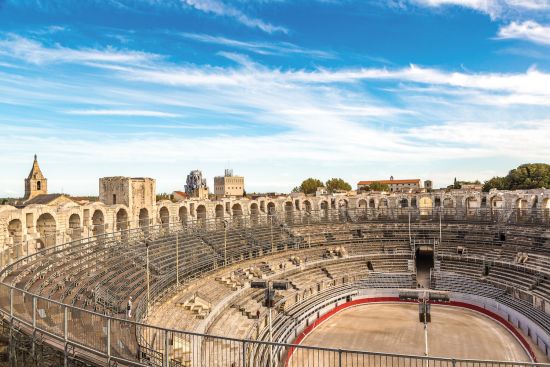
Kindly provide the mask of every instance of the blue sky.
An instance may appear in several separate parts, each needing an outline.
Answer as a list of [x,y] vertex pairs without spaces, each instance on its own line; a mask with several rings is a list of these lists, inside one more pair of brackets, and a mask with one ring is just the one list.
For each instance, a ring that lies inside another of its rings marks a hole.
[[354,185],[360,179],[409,178],[433,179],[436,186],[451,184],[453,178],[482,180],[501,174],[523,162],[548,162],[550,149],[550,0],[295,0],[0,0],[0,196],[22,196],[23,180],[31,166],[33,154],[37,153],[52,192],[97,195],[98,177],[116,175],[156,177],[159,193],[182,189],[188,171],[201,168],[210,182],[228,166],[246,177],[247,191],[288,191],[306,177],[342,177]]

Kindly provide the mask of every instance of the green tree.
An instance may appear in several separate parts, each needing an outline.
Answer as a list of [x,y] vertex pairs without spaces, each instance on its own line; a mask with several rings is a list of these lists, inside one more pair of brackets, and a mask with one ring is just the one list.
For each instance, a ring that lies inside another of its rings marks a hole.
[[299,187],[295,187],[292,192],[301,192],[305,194],[314,194],[316,191],[318,187],[324,187],[324,186],[323,182],[318,179],[311,178],[307,178],[309,179],[304,180]]
[[495,177],[485,182],[483,189],[484,191],[488,191],[493,188],[504,190],[531,189],[544,187],[546,188],[550,188],[550,165],[542,163],[535,163],[533,164],[523,164],[512,170],[504,177]]
[[352,189],[350,184],[344,181],[343,179],[339,178],[332,178],[326,182],[326,187],[328,191],[328,192],[332,193],[336,191],[342,190],[345,191],[349,191]]

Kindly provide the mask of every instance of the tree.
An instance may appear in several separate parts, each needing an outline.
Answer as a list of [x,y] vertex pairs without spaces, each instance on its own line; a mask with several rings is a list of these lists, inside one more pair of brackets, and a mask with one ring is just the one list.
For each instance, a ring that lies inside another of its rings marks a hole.
[[326,182],[326,187],[329,193],[333,193],[333,192],[341,190],[344,191],[349,191],[352,189],[350,184],[344,181],[343,179],[339,178],[332,178]]
[[523,164],[512,170],[505,177],[495,177],[485,182],[483,189],[484,191],[488,191],[494,188],[502,190],[530,189],[546,187],[544,188],[550,188],[550,165],[542,163],[535,163],[533,164]]
[[318,187],[324,187],[324,186],[323,182],[318,179],[311,178],[307,178],[309,179],[304,180],[299,187],[295,187],[292,192],[301,192],[305,194],[314,194],[317,190]]
[[373,183],[367,186],[366,187],[366,191],[390,191],[390,189],[389,185],[380,183],[381,182],[373,182]]

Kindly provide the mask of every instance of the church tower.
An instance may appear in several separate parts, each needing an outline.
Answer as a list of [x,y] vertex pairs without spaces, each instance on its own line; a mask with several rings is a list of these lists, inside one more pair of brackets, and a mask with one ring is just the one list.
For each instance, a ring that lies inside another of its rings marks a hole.
[[43,175],[41,171],[38,163],[36,154],[35,154],[32,168],[28,176],[25,180],[25,195],[24,200],[26,201],[31,199],[39,195],[47,194],[47,179]]

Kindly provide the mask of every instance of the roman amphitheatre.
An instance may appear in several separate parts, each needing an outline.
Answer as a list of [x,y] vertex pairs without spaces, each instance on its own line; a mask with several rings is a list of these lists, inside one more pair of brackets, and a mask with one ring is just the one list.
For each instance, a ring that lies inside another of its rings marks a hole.
[[[497,191],[459,190],[407,193],[364,193],[353,195],[306,195],[208,200],[156,201],[154,179],[101,178],[99,202],[80,204],[60,199],[53,205],[38,203],[20,208],[0,205],[0,241],[2,257],[0,308],[6,364],[17,366],[486,366],[532,366],[549,362],[550,346],[550,190]],[[128,301],[132,299],[132,315],[128,316]]]

